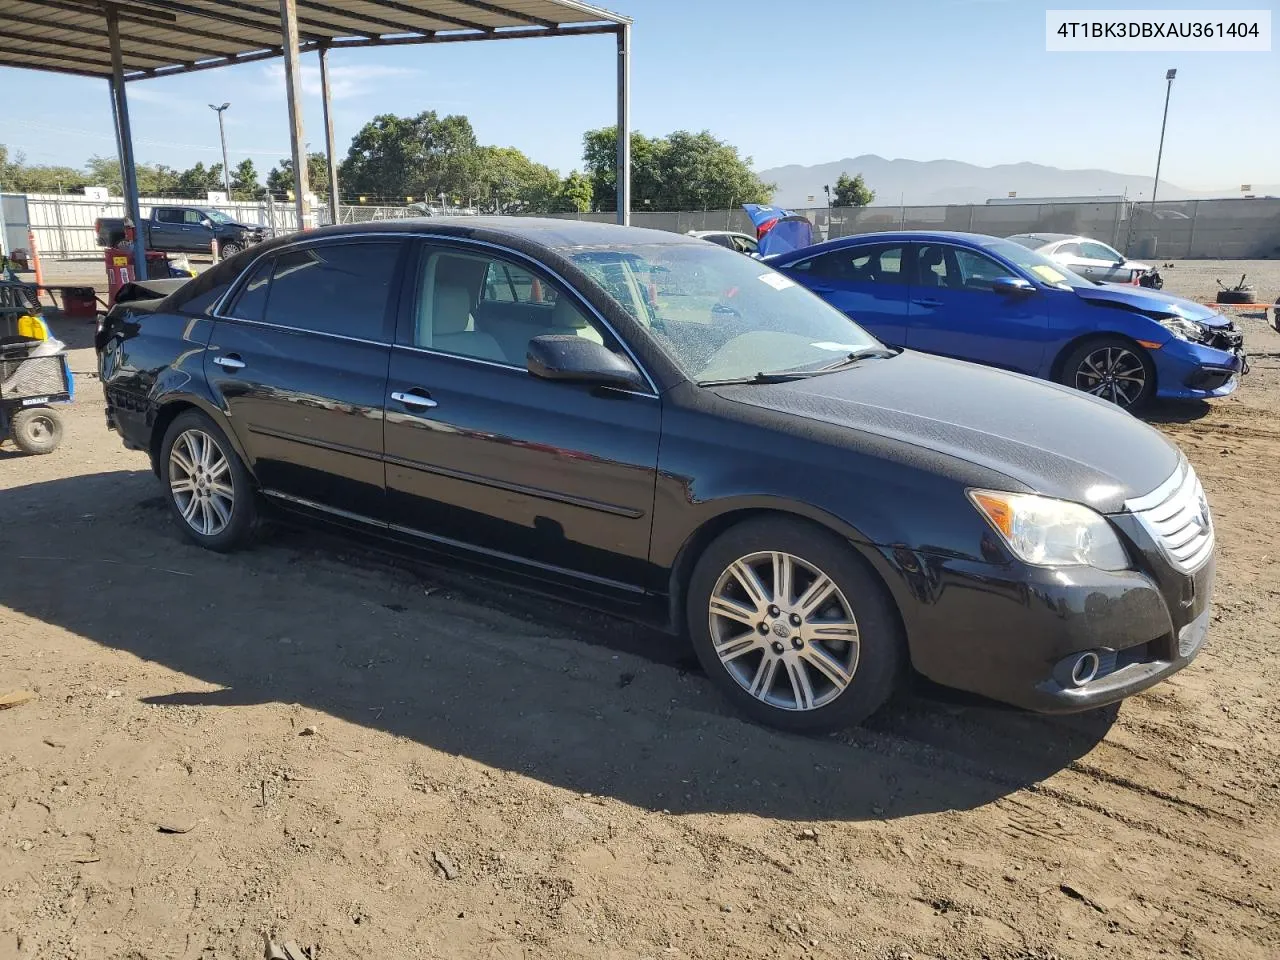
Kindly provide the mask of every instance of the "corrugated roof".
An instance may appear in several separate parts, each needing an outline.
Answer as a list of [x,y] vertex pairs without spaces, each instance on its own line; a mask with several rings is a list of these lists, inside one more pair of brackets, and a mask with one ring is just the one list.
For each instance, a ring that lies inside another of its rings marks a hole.
[[[118,11],[125,79],[134,80],[261,60],[283,54],[279,0],[14,0],[0,0],[0,39],[7,53],[6,65],[106,78],[112,74],[105,15],[108,5]],[[575,0],[296,0],[300,52],[316,49],[466,41],[611,32],[630,18]]]

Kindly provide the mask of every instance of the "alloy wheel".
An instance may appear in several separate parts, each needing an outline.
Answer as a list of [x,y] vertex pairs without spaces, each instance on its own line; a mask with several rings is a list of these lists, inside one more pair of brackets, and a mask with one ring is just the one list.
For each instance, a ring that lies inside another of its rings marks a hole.
[[797,556],[782,552],[757,552],[737,559],[722,572],[711,594],[708,613],[712,644],[722,665],[734,680],[755,698],[775,708],[792,711],[815,710],[831,702],[848,688],[857,670],[860,646],[858,626],[850,604],[834,581],[818,567]]
[[1147,383],[1146,369],[1141,358],[1128,348],[1115,346],[1105,346],[1092,351],[1082,359],[1076,371],[1074,384],[1077,389],[1110,401],[1122,407],[1129,407],[1142,395]]
[[176,438],[171,447],[169,459],[169,480],[171,493],[183,519],[196,533],[208,537],[215,536],[225,530],[231,519],[234,508],[235,494],[229,460],[215,441],[206,432],[193,428],[185,431]]

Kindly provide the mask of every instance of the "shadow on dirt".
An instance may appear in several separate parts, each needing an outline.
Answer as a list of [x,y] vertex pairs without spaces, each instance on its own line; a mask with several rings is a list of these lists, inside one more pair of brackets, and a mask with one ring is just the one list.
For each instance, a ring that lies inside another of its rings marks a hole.
[[[0,552],[6,559],[0,605],[106,646],[125,651],[223,689],[208,692],[150,679],[151,690],[129,691],[144,703],[226,708],[272,702],[290,703],[575,791],[588,791],[652,809],[748,813],[794,820],[859,819],[974,808],[1049,776],[1091,750],[1113,723],[1116,710],[1065,718],[1038,717],[922,684],[864,727],[822,739],[785,735],[742,721],[722,703],[680,643],[644,628],[465,576],[366,551],[329,536],[280,530],[251,551],[219,556],[189,545],[179,535],[148,471],[118,471],[6,489]],[[284,728],[261,730],[264,746],[297,734]]]
[[1207,401],[1163,401],[1157,400],[1141,413],[1141,418],[1150,424],[1189,423],[1205,418],[1215,408]]

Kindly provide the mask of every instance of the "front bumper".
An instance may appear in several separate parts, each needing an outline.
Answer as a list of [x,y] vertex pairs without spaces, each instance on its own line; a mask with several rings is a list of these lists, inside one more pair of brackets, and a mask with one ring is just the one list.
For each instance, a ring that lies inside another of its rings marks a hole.
[[1150,354],[1155,364],[1157,377],[1157,396],[1167,399],[1183,400],[1210,399],[1230,395],[1238,388],[1241,377],[1248,372],[1248,362],[1242,335],[1232,324],[1225,328],[1216,329],[1210,343],[1204,344],[1174,339]]
[[[1185,667],[1200,651],[1209,623],[1214,574],[1213,556],[1191,575],[1179,574],[1156,554],[1133,544],[1143,569],[1111,572],[1082,567],[1051,569],[1019,564],[998,565],[891,550],[877,558],[888,562],[886,580],[895,594],[906,628],[913,667],[931,680],[1039,712],[1065,713],[1111,704],[1149,687]],[[1093,678],[1078,686],[1071,682],[1070,665],[1088,650],[1098,655],[1099,665]]]

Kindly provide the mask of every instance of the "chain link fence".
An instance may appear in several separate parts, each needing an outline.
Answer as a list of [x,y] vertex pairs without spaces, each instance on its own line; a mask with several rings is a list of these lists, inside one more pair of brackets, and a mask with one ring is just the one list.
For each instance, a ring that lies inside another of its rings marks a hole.
[[[1005,236],[1023,233],[1055,233],[1080,235],[1103,241],[1139,259],[1251,259],[1280,257],[1280,198],[1233,199],[1160,202],[1154,206],[1126,201],[927,206],[874,206],[859,208],[810,208],[796,210],[813,221],[816,237],[822,240],[861,233],[897,230],[946,230]],[[98,217],[123,217],[123,200],[94,201],[84,197],[51,195],[7,195],[3,207],[11,246],[25,246],[26,229],[34,231],[40,255],[54,259],[91,259],[99,256],[93,224]],[[632,225],[679,233],[695,230],[727,230],[753,234],[753,224],[742,209],[652,212],[640,208],[632,212]],[[279,235],[297,230],[293,204],[269,201],[204,204],[199,201],[148,198],[141,201],[144,218],[153,205],[197,204],[214,207],[242,222],[266,225]],[[339,205],[339,222],[352,224],[422,215],[422,206],[363,204]],[[613,222],[616,214],[609,212],[555,215],[563,218]],[[321,226],[330,223],[328,206],[320,203],[316,210]]]

